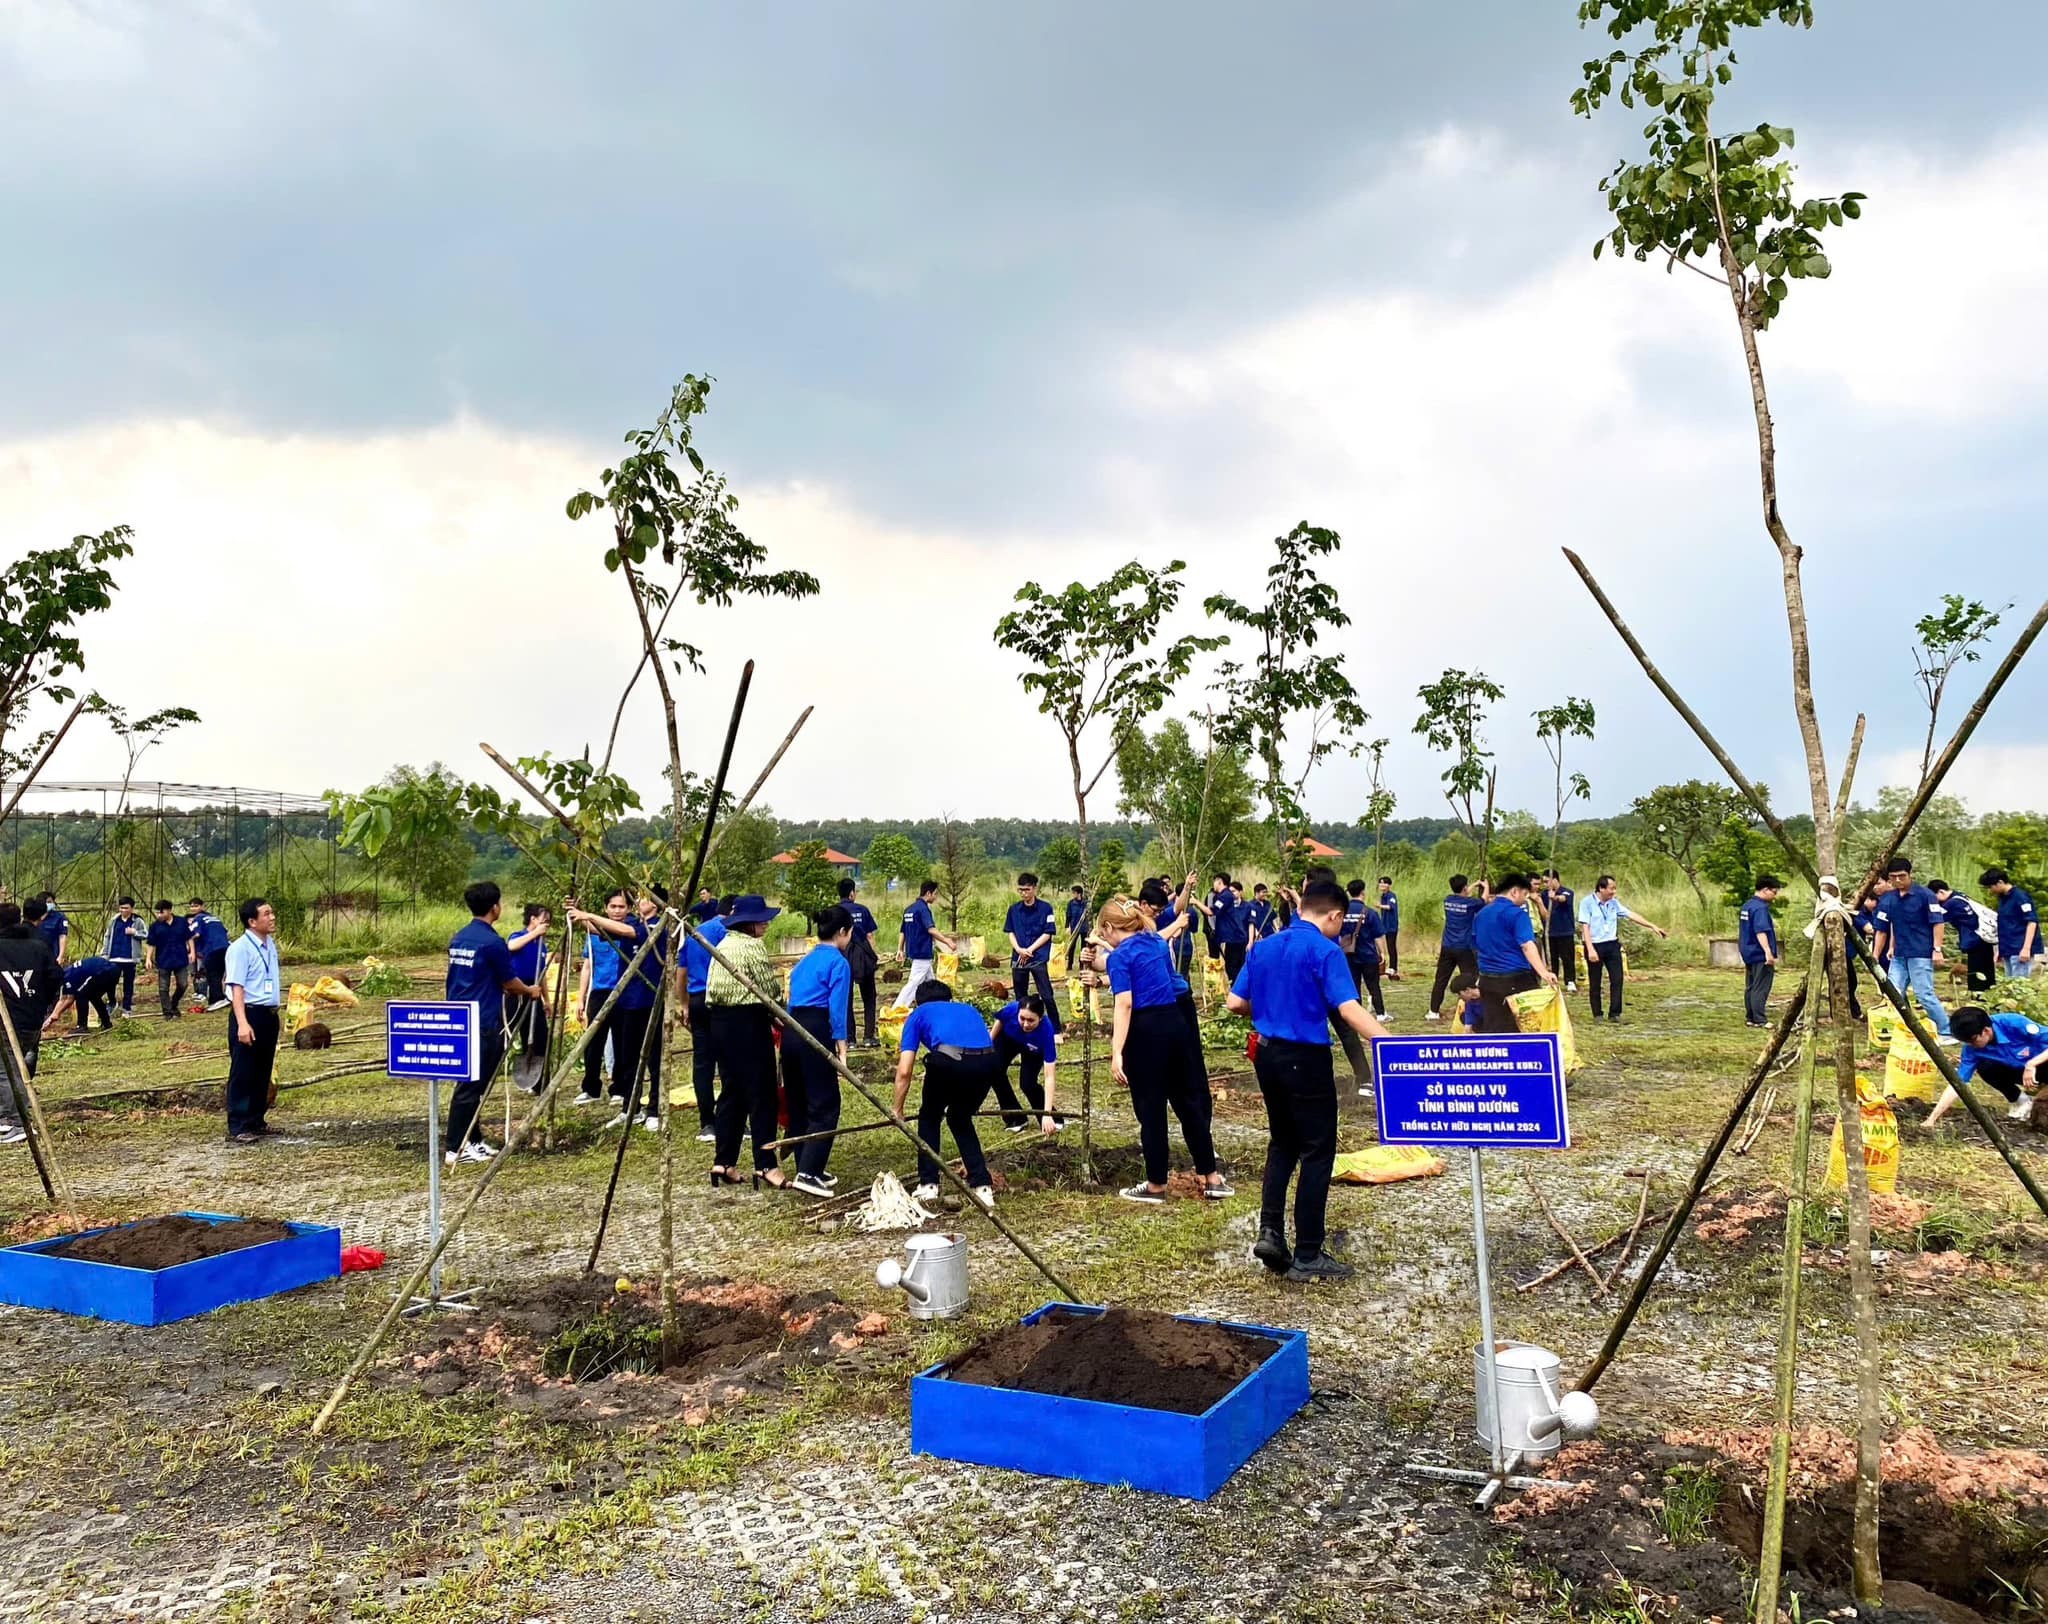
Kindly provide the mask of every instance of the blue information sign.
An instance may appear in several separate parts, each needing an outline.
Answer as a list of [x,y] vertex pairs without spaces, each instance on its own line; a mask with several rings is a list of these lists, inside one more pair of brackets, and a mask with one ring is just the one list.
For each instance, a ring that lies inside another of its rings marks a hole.
[[1558,1038],[1554,1033],[1450,1038],[1395,1037],[1372,1040],[1381,1139],[1384,1143],[1473,1148],[1563,1148],[1569,1144],[1569,1125]]
[[410,1000],[387,1004],[387,1070],[392,1076],[467,1081],[475,1080],[480,1051],[477,1004],[470,1002]]

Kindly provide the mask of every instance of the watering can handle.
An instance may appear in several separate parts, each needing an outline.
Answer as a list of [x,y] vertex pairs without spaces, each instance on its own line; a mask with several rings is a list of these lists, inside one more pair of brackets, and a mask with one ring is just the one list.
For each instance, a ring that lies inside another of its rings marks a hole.
[[887,1259],[877,1266],[876,1273],[877,1283],[886,1289],[902,1289],[912,1300],[922,1303],[929,1302],[930,1293],[927,1287],[917,1280],[907,1277],[901,1263],[894,1259]]
[[1552,1382],[1547,1371],[1537,1370],[1537,1377],[1548,1404],[1548,1413],[1531,1421],[1527,1426],[1530,1437],[1540,1440],[1563,1429],[1564,1421],[1561,1411],[1561,1399]]

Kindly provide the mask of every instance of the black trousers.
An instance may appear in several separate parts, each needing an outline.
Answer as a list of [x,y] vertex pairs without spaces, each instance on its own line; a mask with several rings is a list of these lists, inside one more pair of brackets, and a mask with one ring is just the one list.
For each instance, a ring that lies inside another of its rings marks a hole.
[[1609,1018],[1619,1018],[1623,1010],[1625,972],[1624,957],[1620,941],[1616,939],[1594,944],[1588,963],[1588,972],[1591,1013],[1596,1020],[1603,1015],[1602,988],[1603,972],[1611,981],[1611,1002],[1608,1007]]
[[1398,972],[1399,967],[1398,954],[1398,931],[1386,931],[1382,936],[1387,967],[1391,971]]
[[2010,1103],[2017,1103],[2022,1093],[2021,1082],[2023,1070],[1998,1060],[1980,1059],[1976,1062],[1973,1080],[1983,1082],[1994,1088]]
[[124,1013],[132,1011],[135,984],[138,966],[133,960],[121,962],[119,966],[119,978],[121,1007]]
[[1576,981],[1576,937],[1567,935],[1548,937],[1548,962],[1553,972],[1561,982]]
[[1226,977],[1234,985],[1237,977],[1243,968],[1248,951],[1248,944],[1240,941],[1222,943],[1221,952]]
[[1020,1002],[1034,989],[1045,1003],[1047,1017],[1056,1033],[1063,1029],[1059,1014],[1058,1002],[1050,975],[1049,963],[1043,960],[1031,966],[1013,965],[1012,974],[1013,996]]
[[[995,1040],[998,1068],[991,1081],[997,1105],[1005,1114],[1006,1122],[1013,1124],[1027,1123],[1031,1115],[1043,1114],[1045,1096],[1040,1080],[1044,1061],[1037,1049],[1021,1044],[1006,1031],[999,1031]],[[1009,1080],[1009,1067],[1013,1060],[1021,1060],[1018,1085],[1030,1107],[1029,1114],[1020,1104]]]
[[776,1153],[762,1149],[777,1138],[778,1097],[772,1015],[763,1004],[707,1005],[720,1085],[714,1120],[716,1165],[735,1169],[743,1137],[752,1137],[755,1170],[772,1170],[780,1164]]
[[1261,1190],[1260,1227],[1284,1235],[1288,1186],[1300,1170],[1295,1199],[1295,1252],[1309,1258],[1322,1252],[1326,1233],[1327,1200],[1337,1143],[1337,1102],[1331,1053],[1327,1046],[1261,1038],[1253,1065],[1268,1114],[1269,1142]]
[[[988,1168],[973,1117],[992,1087],[1001,1062],[993,1049],[983,1054],[968,1054],[956,1060],[934,1051],[927,1054],[916,1125],[922,1145],[938,1150],[942,1127],[950,1127],[961,1156],[967,1184],[976,1188],[989,1184]],[[938,1161],[921,1147],[918,1156],[918,1184],[938,1186],[942,1175]]]
[[[583,1052],[583,1076],[580,1092],[582,1098],[595,1099],[604,1095],[603,1065],[608,1041],[613,1031],[611,1013],[603,1013],[610,990],[593,987],[590,991],[584,1016],[590,1032],[589,1040]],[[614,1066],[616,1071],[618,1063],[615,1057]]]
[[1775,976],[1775,967],[1767,963],[1746,963],[1744,1004],[1746,1019],[1752,1025],[1766,1024],[1768,1017],[1768,1002]]
[[1995,944],[1982,941],[1965,952],[1967,989],[1974,992],[1989,991],[1996,982],[1997,960]]
[[491,1024],[480,1034],[480,1050],[477,1080],[458,1083],[451,1096],[444,1140],[444,1151],[458,1151],[472,1138],[482,1138],[476,1127],[483,1101],[504,1060],[506,1049],[502,1025]]
[[1496,975],[1482,972],[1478,978],[1482,1004],[1481,1032],[1512,1035],[1520,1030],[1513,1010],[1507,1001],[1509,997],[1542,985],[1542,979],[1536,971],[1526,968],[1510,974]]
[[[784,1030],[781,1046],[781,1071],[788,1116],[787,1137],[836,1131],[841,1115],[841,1084],[836,1068],[793,1031]],[[797,1171],[815,1176],[825,1173],[834,1141],[822,1138],[794,1147]],[[811,1005],[790,1010],[797,1023],[831,1050],[834,1044],[829,1010]]]
[[225,964],[228,951],[224,948],[207,952],[203,957],[206,1001],[210,1004],[220,1002],[228,998],[225,980]]
[[102,1029],[110,1029],[112,1025],[112,1002],[119,978],[116,972],[110,971],[90,978],[74,996],[78,1032],[85,1032],[88,1028],[88,1009],[97,1015]]
[[1470,948],[1440,948],[1429,1003],[1431,1012],[1440,1014],[1447,990],[1456,991],[1477,982],[1478,975],[1476,951]]
[[227,1134],[260,1131],[264,1128],[269,1085],[280,1031],[280,1013],[275,1006],[245,1005],[246,1017],[254,1038],[247,1046],[238,1040],[239,1023],[231,1019],[228,1024],[230,1071],[226,1089]]
[[1384,1016],[1385,1009],[1381,987],[1382,969],[1379,960],[1352,959],[1350,963],[1354,980],[1375,1016]]
[[610,1091],[623,1110],[631,1097],[633,1084],[640,1075],[644,1058],[647,1070],[646,1080],[641,1089],[641,1109],[657,1115],[660,1110],[660,1056],[649,1047],[652,1024],[660,1007],[658,1003],[633,1009],[616,1008],[609,1022],[613,1044],[613,1072]]
[[159,964],[156,969],[159,984],[158,991],[160,1011],[166,1020],[182,1018],[181,997],[190,990],[190,973],[187,965],[166,966]]
[[701,1132],[713,1129],[715,1114],[716,1053],[705,993],[694,992],[689,995],[690,1026],[692,1050],[692,1081]]
[[871,1044],[877,1041],[877,1017],[878,1007],[877,968],[871,964],[865,971],[857,972],[853,978],[853,985],[860,995],[863,1011],[863,1038]]
[[1167,1120],[1169,1107],[1177,1119],[1197,1173],[1206,1177],[1218,1169],[1210,1126],[1212,1107],[1198,1044],[1191,1040],[1187,1018],[1179,1006],[1155,1005],[1132,1012],[1122,1060],[1138,1121],[1147,1183],[1163,1187],[1170,1171]]

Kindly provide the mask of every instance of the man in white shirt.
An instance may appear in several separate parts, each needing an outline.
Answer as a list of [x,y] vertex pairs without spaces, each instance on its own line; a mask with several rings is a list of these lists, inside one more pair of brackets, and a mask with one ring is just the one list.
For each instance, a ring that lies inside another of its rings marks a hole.
[[1585,946],[1592,1016],[1596,1020],[1603,1017],[1602,974],[1612,978],[1612,998],[1606,1018],[1611,1022],[1619,1022],[1623,1015],[1624,959],[1618,932],[1620,920],[1627,919],[1665,939],[1669,932],[1629,910],[1618,898],[1615,877],[1609,874],[1600,875],[1594,893],[1581,899],[1578,912],[1581,935]]

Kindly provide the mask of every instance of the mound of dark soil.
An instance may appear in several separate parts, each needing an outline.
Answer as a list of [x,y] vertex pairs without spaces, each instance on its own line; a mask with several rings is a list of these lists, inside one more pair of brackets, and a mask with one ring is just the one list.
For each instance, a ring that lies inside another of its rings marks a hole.
[[1202,1413],[1259,1367],[1279,1346],[1273,1339],[1142,1310],[1114,1308],[1095,1316],[1057,1310],[1030,1324],[1005,1328],[955,1360],[947,1369],[952,1379],[975,1384],[1187,1414]]
[[154,1271],[291,1237],[292,1231],[288,1223],[259,1219],[231,1219],[217,1224],[179,1214],[142,1220],[95,1234],[81,1236],[45,1250],[47,1255]]
[[293,1048],[303,1051],[328,1049],[333,1045],[332,1029],[323,1022],[313,1021],[303,1026],[293,1035]]

